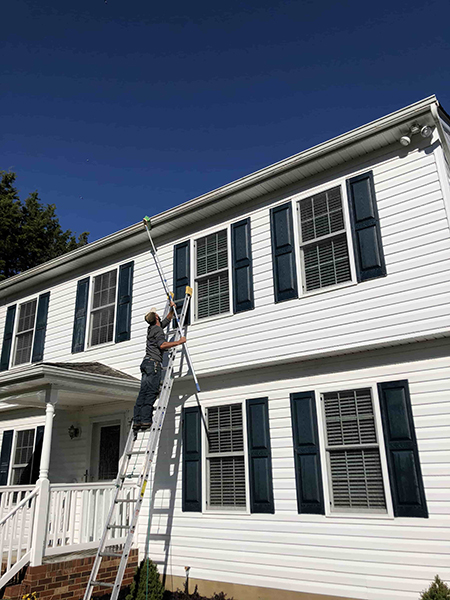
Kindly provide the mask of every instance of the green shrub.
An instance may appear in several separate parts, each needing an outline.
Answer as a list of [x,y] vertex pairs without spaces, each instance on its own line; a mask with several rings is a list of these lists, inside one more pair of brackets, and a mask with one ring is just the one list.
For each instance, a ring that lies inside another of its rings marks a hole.
[[422,593],[420,600],[450,600],[450,588],[436,575],[434,580],[428,589]]
[[158,571],[155,565],[149,558],[143,560],[136,571],[133,582],[131,585],[129,594],[126,596],[126,600],[162,600],[164,593],[164,587],[160,579]]

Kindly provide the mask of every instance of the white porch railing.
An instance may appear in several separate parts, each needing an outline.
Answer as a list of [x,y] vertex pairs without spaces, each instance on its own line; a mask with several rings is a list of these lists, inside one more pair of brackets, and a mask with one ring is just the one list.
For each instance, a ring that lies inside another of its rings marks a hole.
[[16,485],[18,486],[8,486],[0,487],[0,520],[10,512],[26,495],[30,493],[35,489],[35,485],[23,486]]
[[[50,484],[50,496],[46,537],[44,549],[44,556],[48,556],[97,547],[103,531],[115,488],[113,483],[101,482],[103,483],[70,484]],[[117,508],[115,525],[129,525],[132,519],[133,503],[120,503]],[[109,530],[107,545],[115,545],[124,543],[123,530]],[[135,485],[130,485],[126,490],[125,498],[136,501],[138,489]]]
[[[115,484],[110,482],[75,484],[51,484],[48,488],[48,479],[35,486],[5,486],[0,488],[0,589],[4,586],[28,563],[41,564],[42,557],[68,553],[97,547],[105,525],[115,489]],[[128,526],[131,522],[135,502],[121,502],[116,509],[115,525]],[[112,529],[108,532],[107,545],[119,545],[125,543],[124,530]],[[125,486],[122,498],[136,501],[138,489],[135,485]]]
[[[32,549],[32,541],[35,522],[36,504],[39,488],[31,486],[31,490],[27,495],[25,490],[16,486],[12,486],[1,492],[0,507],[4,513],[0,519],[0,550],[1,566],[0,589],[26,565],[30,560]],[[7,507],[11,508],[10,512],[6,512]]]

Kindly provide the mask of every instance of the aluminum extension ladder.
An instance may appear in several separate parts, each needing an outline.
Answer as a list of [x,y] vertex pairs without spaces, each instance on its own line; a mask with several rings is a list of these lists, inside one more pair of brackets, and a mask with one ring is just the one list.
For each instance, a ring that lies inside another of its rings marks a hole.
[[[117,600],[120,590],[133,540],[134,535],[147,484],[165,417],[168,403],[172,390],[174,379],[175,360],[177,353],[177,346],[169,350],[169,358],[160,394],[155,406],[153,422],[145,449],[136,449],[143,441],[141,436],[145,436],[145,432],[141,430],[135,431],[131,425],[115,484],[115,490],[105,526],[86,589],[83,600],[89,600],[95,587],[99,587],[111,590],[111,600]],[[114,584],[97,580],[97,578],[103,557],[120,557],[120,562]],[[107,544],[108,532],[126,530],[126,538],[122,551],[113,552],[107,550]],[[177,323],[176,340],[180,338],[185,321],[193,289],[187,286],[185,297],[180,317],[177,316]],[[128,525],[116,525],[115,521],[119,513],[119,506],[134,503],[133,511],[127,515]],[[145,460],[139,474],[128,473],[132,456],[145,455]],[[139,495],[137,500],[124,497],[131,487],[123,485],[132,478],[137,478],[136,484],[139,490]]]

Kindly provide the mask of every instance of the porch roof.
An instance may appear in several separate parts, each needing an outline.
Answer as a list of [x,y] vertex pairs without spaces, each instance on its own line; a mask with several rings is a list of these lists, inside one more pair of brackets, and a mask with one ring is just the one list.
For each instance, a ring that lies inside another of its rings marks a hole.
[[46,391],[50,389],[58,390],[58,406],[70,408],[76,406],[99,404],[106,402],[134,401],[136,397],[140,384],[139,380],[125,373],[98,362],[85,362],[83,363],[40,363],[19,368],[4,372],[0,374],[0,410],[30,406],[43,406],[45,402]]

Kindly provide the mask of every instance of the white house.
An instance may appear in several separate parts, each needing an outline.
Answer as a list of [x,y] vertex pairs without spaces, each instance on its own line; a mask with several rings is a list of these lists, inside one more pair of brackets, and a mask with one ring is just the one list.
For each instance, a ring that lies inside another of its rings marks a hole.
[[[149,500],[142,511],[136,543],[142,556],[147,548],[170,588],[182,584],[186,569],[202,591],[224,590],[237,599],[324,599],[415,600],[436,574],[450,580],[450,119],[433,96],[152,217],[152,230],[161,262],[178,299],[188,284],[195,290],[188,331],[188,345],[200,381],[202,417],[182,354],[157,457]],[[164,306],[164,292],[150,254],[144,227],[139,223],[0,283],[1,400],[0,541],[4,562],[3,585],[21,565],[96,547],[138,388],[147,327],[142,318],[151,305]]]

